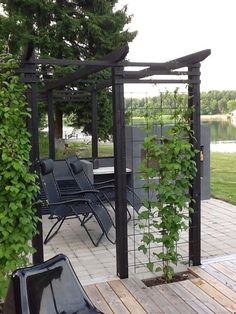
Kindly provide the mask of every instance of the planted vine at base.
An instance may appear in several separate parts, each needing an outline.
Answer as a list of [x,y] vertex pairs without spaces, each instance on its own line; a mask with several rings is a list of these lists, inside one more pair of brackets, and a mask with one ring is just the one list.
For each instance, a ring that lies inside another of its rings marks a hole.
[[[188,213],[192,211],[189,205],[191,201],[191,197],[189,193],[193,179],[196,174],[196,165],[193,159],[196,153],[190,140],[193,136],[190,124],[191,109],[188,108],[185,97],[181,95],[176,91],[175,93],[166,93],[163,97],[163,102],[167,102],[172,108],[172,115],[168,117],[171,124],[163,126],[163,111],[161,110],[155,115],[146,115],[147,125],[147,134],[143,146],[146,156],[141,165],[141,169],[142,177],[145,181],[144,189],[154,196],[144,201],[146,209],[139,214],[139,226],[143,232],[142,242],[138,249],[148,256],[148,261],[147,266],[150,271],[162,272],[166,282],[170,282],[174,274],[174,266],[181,260],[181,256],[178,252],[176,243],[179,241],[181,232],[188,228],[189,218]],[[152,129],[154,124],[160,126],[161,131],[159,135],[153,134]],[[156,262],[162,266],[156,266]]]
[[26,87],[20,82],[20,78],[14,73],[17,66],[16,62],[8,55],[0,55],[0,299],[4,298],[8,283],[8,279],[11,272],[17,268],[27,264],[29,256],[33,251],[30,241],[36,233],[36,228],[37,220],[33,206],[38,190],[36,183],[36,175],[29,172],[30,165],[29,158],[30,147],[29,140],[30,135],[27,130],[27,121],[30,116],[25,97]]

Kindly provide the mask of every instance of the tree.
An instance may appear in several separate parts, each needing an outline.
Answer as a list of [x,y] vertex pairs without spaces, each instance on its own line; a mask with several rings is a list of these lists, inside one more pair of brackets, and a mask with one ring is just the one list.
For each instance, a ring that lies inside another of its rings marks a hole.
[[231,99],[233,100],[228,100],[227,104],[228,112],[230,112],[236,109],[236,99]]
[[[68,0],[3,0],[2,3],[5,14],[0,16],[0,48],[6,48],[12,53],[16,55],[21,54],[26,45],[29,40],[34,42],[37,52],[41,57],[48,56],[56,58],[73,58],[81,60],[98,58],[121,46],[127,42],[132,41],[136,33],[123,29],[132,19],[127,14],[127,7],[115,11],[115,5],[118,0],[76,0],[72,1]],[[70,113],[76,107],[64,104],[56,104],[56,137],[61,137],[62,117],[63,113]],[[87,130],[90,129],[88,119],[84,119],[84,116],[89,115],[89,107],[82,103],[77,108],[83,108],[83,117],[77,116],[77,122]],[[112,121],[106,115],[98,117],[101,125],[105,125],[105,130],[110,130],[112,125],[106,125]],[[105,107],[108,101],[100,103],[100,112],[109,112]]]

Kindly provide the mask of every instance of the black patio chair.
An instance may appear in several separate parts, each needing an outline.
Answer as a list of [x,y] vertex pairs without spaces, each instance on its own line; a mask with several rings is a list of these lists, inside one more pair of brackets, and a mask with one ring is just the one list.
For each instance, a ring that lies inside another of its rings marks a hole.
[[71,314],[75,313],[82,314],[103,314],[92,303],[83,288],[68,258],[64,255],[60,254],[38,265],[19,269],[12,274],[8,291],[5,301],[3,313],[6,314]]
[[[80,189],[91,190],[95,189],[100,191],[101,197],[107,201],[111,202],[115,200],[115,187],[114,180],[110,180],[93,184],[91,182],[85,172],[83,168],[83,166],[81,162],[77,156],[71,156],[66,158],[68,165],[71,169],[75,179]],[[138,213],[142,205],[142,203],[140,199],[135,193],[132,188],[127,185],[126,188],[126,195],[128,204],[132,206],[134,210]],[[128,208],[127,207],[127,212],[129,216],[128,220],[129,219],[131,218],[131,215]]]
[[[54,164],[52,159],[45,159],[41,161],[41,170],[40,177],[42,186],[47,199],[47,204],[50,209],[49,219],[55,219],[56,221],[49,231],[44,241],[45,244],[57,234],[65,220],[68,219],[76,218],[80,221],[81,225],[85,230],[95,247],[96,245],[97,247],[104,233],[111,243],[116,243],[109,236],[108,234],[111,228],[115,228],[112,220],[104,204],[98,200],[94,202],[89,198],[98,191],[78,191],[66,194],[65,198],[63,200],[53,173],[53,168]],[[93,217],[95,218],[102,231],[102,233],[97,240],[94,240],[86,225],[86,223]],[[79,197],[81,198],[74,198]]]

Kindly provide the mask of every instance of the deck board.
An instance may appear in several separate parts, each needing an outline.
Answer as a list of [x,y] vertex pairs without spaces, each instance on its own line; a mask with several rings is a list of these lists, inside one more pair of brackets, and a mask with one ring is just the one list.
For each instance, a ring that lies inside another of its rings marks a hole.
[[197,266],[195,266],[190,268],[191,271],[202,279],[207,283],[213,287],[218,291],[234,302],[235,306],[235,313],[236,311],[236,292],[235,292],[231,289],[222,283],[217,279],[210,274],[202,268]]
[[139,279],[137,280],[134,278],[130,278],[128,279],[123,279],[122,281],[123,283],[132,294],[135,295],[136,299],[138,300],[140,304],[142,304],[146,311],[146,312],[151,314],[154,313],[158,314],[160,313],[164,313],[161,309],[159,305],[152,299],[152,295],[153,291],[152,291],[141,281]]
[[218,271],[222,273],[233,281],[235,281],[235,285],[236,283],[236,273],[228,267],[226,266],[222,263],[215,263],[211,265],[213,266],[211,267],[213,267],[218,270]]
[[216,288],[202,279],[201,278],[197,278],[191,280],[194,284],[208,294],[209,296],[220,304],[227,310],[231,313],[235,313],[236,311],[236,303],[234,302],[230,299],[224,294],[222,293]]
[[218,265],[219,264],[215,264],[211,265],[208,265],[204,266],[204,269],[210,274],[222,283],[228,287],[232,290],[236,292],[236,282],[222,272],[214,266]]
[[93,302],[95,306],[101,310],[103,312],[107,314],[112,314],[113,312],[106,301],[103,297],[102,295],[97,288],[96,285],[87,285],[89,286],[85,286],[85,290],[89,297]]
[[187,280],[180,283],[180,285],[181,285],[193,295],[197,298],[198,298],[200,302],[204,304],[204,305],[215,313],[223,314],[230,313],[225,308],[210,296],[189,280]]
[[183,314],[181,313],[195,314],[196,312],[195,310],[186,303],[184,301],[178,294],[177,295],[173,289],[170,289],[169,285],[165,284],[167,285],[161,285],[153,288],[159,291],[164,297],[168,299],[168,303],[169,301],[171,305],[172,304],[175,309],[175,313],[178,313]]
[[136,290],[138,286],[139,287],[143,290],[146,289],[147,293],[147,301],[149,304],[150,300],[154,303],[156,308],[162,313],[172,314],[175,309],[173,305],[169,302],[168,298],[167,298],[161,294],[158,290],[154,288],[150,288],[146,286],[143,282],[136,278],[133,278],[136,284]]
[[113,313],[122,314],[127,314],[131,312],[128,310],[117,295],[110,286],[109,283],[100,283],[96,285],[96,286],[100,292],[106,300]]
[[169,288],[171,289],[180,297],[191,307],[198,313],[203,313],[210,314],[215,313],[203,303],[195,296],[187,290],[178,282],[177,283],[173,283],[169,284]]
[[110,286],[120,299],[122,302],[131,313],[134,308],[135,308],[135,313],[138,314],[145,314],[146,312],[135,297],[134,297],[120,280],[112,280],[114,281],[110,281],[109,284]]
[[195,314],[193,313],[207,314],[218,313],[216,314],[236,313],[236,258],[231,256],[228,260],[227,257],[207,261],[206,265],[190,267],[190,271],[195,277],[184,281],[152,287],[146,287],[142,281],[136,277],[120,280],[114,280],[106,282],[93,284],[85,287],[86,292],[96,307],[106,314],[125,314],[129,313],[146,314],[166,314],[181,313]]

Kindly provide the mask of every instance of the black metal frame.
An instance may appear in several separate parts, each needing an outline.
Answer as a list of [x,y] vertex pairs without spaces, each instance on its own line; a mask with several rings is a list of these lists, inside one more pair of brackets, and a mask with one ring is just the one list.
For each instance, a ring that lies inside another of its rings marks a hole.
[[[32,135],[32,148],[31,157],[33,170],[38,169],[39,154],[38,141],[38,118],[36,98],[36,69],[37,65],[43,66],[48,65],[59,65],[63,66],[70,65],[79,66],[78,70],[72,73],[66,74],[61,78],[53,78],[46,82],[44,90],[40,97],[46,97],[48,104],[49,130],[49,136],[50,142],[49,146],[50,157],[55,159],[54,130],[54,118],[53,95],[57,95],[54,90],[60,89],[60,93],[63,93],[62,89],[67,86],[73,83],[78,85],[91,75],[105,68],[112,68],[112,76],[110,80],[106,80],[94,83],[91,88],[84,89],[77,94],[73,92],[69,96],[70,101],[75,101],[80,97],[88,97],[88,93],[91,93],[92,105],[92,120],[93,124],[92,133],[93,137],[92,144],[92,156],[94,161],[97,157],[98,153],[97,143],[98,139],[97,134],[97,110],[96,91],[100,89],[112,86],[113,98],[113,121],[114,157],[116,192],[116,207],[117,273],[122,278],[128,277],[128,255],[127,232],[127,222],[125,189],[126,185],[126,163],[125,140],[124,93],[124,84],[131,83],[151,84],[155,83],[178,84],[189,84],[189,106],[194,106],[195,109],[192,117],[192,129],[194,130],[195,138],[194,146],[199,150],[200,140],[200,62],[209,56],[211,51],[208,49],[167,62],[161,63],[135,62],[123,61],[128,52],[128,45],[114,51],[98,61],[87,61],[52,59],[35,59],[33,53],[32,47],[28,48],[25,54],[28,58],[23,58],[21,72],[24,72],[24,81],[31,85],[28,94],[28,103],[32,110],[32,119],[30,125],[30,131]],[[194,265],[200,264],[201,260],[200,213],[201,215],[200,196],[200,170],[193,182],[192,194],[194,201],[192,205],[195,210],[191,220],[189,252],[190,259]],[[34,263],[41,262],[43,259],[42,225],[38,224],[39,235],[33,240],[33,244],[37,251],[34,255]],[[183,75],[187,77],[186,79],[145,79],[154,75],[177,76]],[[124,67],[138,67],[144,67],[144,69],[139,71],[130,71],[124,70]],[[200,169],[200,163],[199,154],[196,157],[197,168]],[[68,98],[68,89],[64,94],[64,99]],[[188,67],[188,70],[181,70]],[[37,214],[40,216],[39,209]]]
[[191,128],[194,133],[194,139],[192,138],[191,140],[194,147],[198,152],[195,157],[196,166],[198,170],[196,175],[193,181],[192,187],[190,191],[192,199],[192,203],[189,205],[195,210],[190,216],[189,241],[189,258],[194,266],[196,265],[200,265],[201,261],[201,168],[200,153],[201,149],[200,144],[200,83],[200,63],[197,63],[189,67],[189,80],[197,82],[189,85],[188,92],[189,95],[188,100],[189,107],[193,108],[192,112],[191,123]]

